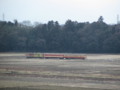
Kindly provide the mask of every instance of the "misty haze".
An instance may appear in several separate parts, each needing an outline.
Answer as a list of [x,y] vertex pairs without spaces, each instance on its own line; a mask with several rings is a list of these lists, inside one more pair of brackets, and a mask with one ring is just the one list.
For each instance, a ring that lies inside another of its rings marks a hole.
[[120,13],[120,0],[0,0],[0,90],[120,90],[120,21],[119,17]]

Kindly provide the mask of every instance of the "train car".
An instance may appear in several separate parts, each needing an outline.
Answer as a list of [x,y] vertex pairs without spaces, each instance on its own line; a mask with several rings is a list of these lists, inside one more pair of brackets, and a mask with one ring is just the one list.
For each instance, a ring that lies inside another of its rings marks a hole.
[[66,59],[85,59],[87,57],[85,55],[81,55],[69,54],[65,54],[64,57]]
[[30,53],[25,55],[27,56],[25,57],[30,58],[44,58],[44,54],[42,53]]
[[64,55],[62,54],[56,54],[48,53],[44,53],[44,58],[56,58],[63,59],[64,57]]

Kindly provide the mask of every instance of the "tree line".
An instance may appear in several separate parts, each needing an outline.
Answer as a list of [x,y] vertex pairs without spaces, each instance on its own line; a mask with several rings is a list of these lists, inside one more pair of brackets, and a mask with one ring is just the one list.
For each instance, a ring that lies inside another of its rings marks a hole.
[[35,25],[37,26],[28,26],[21,24],[16,20],[14,22],[0,21],[0,52],[61,52],[80,53],[120,53],[120,24],[109,25],[104,22],[102,16],[98,19],[98,21],[90,23],[88,22],[80,22],[69,20],[66,21],[65,24],[61,25],[56,21],[48,21],[48,23],[40,24]]

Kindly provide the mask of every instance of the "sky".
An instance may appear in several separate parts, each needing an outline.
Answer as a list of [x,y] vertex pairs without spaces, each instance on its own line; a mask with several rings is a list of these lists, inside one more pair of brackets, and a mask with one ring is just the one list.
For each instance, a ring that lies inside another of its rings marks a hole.
[[16,19],[20,22],[27,20],[32,21],[30,22],[35,22],[46,23],[51,20],[56,21],[57,21],[61,24],[63,24],[69,19],[73,21],[84,22],[88,22],[93,23],[91,22],[97,21],[100,16],[103,16],[104,20],[107,24],[116,24],[117,22],[117,16],[118,14],[120,18],[120,0],[0,0],[0,20],[3,20],[3,13],[4,15],[4,20],[9,21],[13,21]]

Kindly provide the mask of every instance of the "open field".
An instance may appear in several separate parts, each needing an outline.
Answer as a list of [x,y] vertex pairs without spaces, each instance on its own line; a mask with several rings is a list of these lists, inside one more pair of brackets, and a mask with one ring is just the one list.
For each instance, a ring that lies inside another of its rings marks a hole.
[[26,58],[24,53],[0,53],[0,90],[120,90],[120,54],[115,54],[111,55],[107,54],[85,54],[87,57],[88,58],[84,60],[74,59],[67,59],[69,60],[63,59],[37,59],[28,59]]

